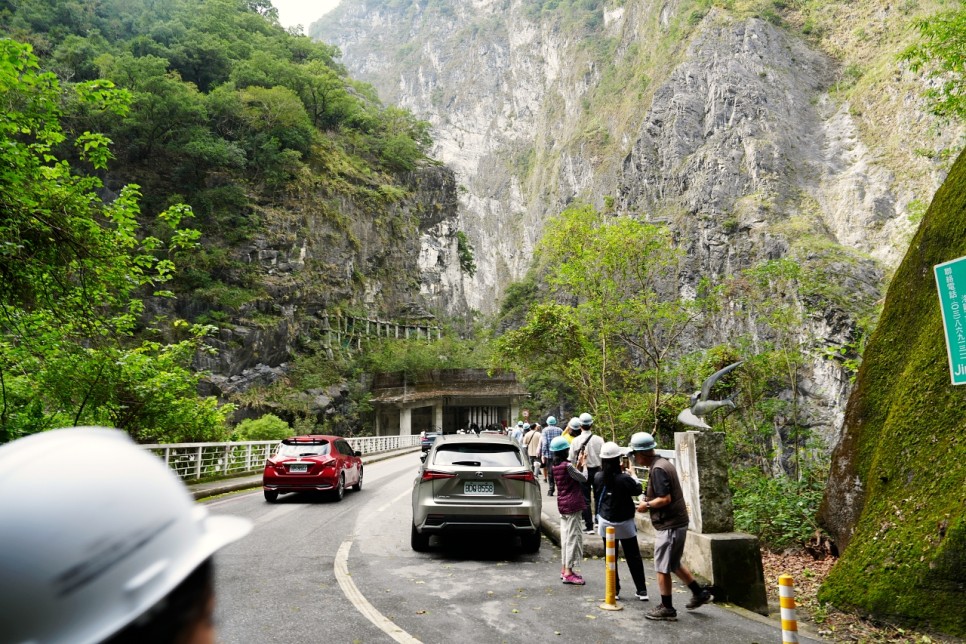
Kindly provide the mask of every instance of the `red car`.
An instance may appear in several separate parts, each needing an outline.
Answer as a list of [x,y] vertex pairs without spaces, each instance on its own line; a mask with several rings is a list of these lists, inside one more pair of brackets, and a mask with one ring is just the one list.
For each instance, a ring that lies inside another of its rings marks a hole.
[[303,435],[284,439],[271,457],[267,460],[263,475],[263,490],[266,501],[273,504],[280,493],[325,491],[330,493],[335,501],[342,500],[347,485],[356,491],[362,490],[363,466],[361,452],[353,450],[344,437],[321,435]]

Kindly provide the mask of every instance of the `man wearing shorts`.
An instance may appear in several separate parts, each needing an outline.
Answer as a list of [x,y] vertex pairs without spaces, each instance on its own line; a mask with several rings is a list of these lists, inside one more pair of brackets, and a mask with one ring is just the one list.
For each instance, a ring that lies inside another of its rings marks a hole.
[[661,597],[661,604],[645,614],[646,619],[665,621],[677,621],[677,613],[672,604],[672,573],[692,590],[692,597],[685,607],[692,611],[711,600],[711,593],[699,585],[682,561],[689,519],[682,489],[673,463],[655,454],[656,443],[653,437],[645,432],[638,432],[631,437],[630,445],[636,465],[649,468],[648,484],[641,502],[637,507],[638,512],[649,511],[652,524],[656,532],[654,555],[658,586]]

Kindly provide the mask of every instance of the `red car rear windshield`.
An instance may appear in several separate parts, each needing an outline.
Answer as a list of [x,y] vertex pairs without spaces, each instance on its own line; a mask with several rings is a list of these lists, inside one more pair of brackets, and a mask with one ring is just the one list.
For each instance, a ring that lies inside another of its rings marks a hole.
[[482,467],[515,467],[523,465],[520,452],[515,446],[496,444],[454,444],[452,445],[441,445],[437,450],[433,463],[437,465],[446,465],[471,464]]
[[284,443],[280,444],[275,452],[276,456],[291,457],[301,457],[327,455],[330,453],[330,445],[327,441],[322,443],[314,444],[309,443],[303,444],[292,444]]

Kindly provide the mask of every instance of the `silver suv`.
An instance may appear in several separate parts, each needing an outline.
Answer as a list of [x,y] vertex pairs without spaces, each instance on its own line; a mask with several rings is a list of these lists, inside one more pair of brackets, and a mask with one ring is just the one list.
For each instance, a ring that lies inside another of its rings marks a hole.
[[540,529],[542,502],[539,484],[530,467],[529,457],[520,445],[508,437],[497,434],[441,435],[432,446],[419,469],[412,491],[413,516],[411,542],[412,549],[421,552],[428,549],[430,536],[459,532],[491,531],[511,535],[519,535],[525,552],[538,552],[541,541]]

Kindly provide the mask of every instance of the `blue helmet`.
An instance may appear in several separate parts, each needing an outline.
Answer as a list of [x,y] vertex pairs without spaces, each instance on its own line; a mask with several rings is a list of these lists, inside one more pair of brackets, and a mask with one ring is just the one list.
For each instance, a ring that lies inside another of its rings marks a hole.
[[549,450],[552,452],[559,452],[571,449],[570,448],[570,443],[566,439],[560,436],[553,439],[550,444]]
[[547,425],[554,426],[558,425],[557,424],[557,419],[553,416],[549,416],[547,419]]
[[646,432],[638,432],[633,434],[630,441],[630,448],[634,451],[648,451],[656,448],[656,442],[652,435]]

